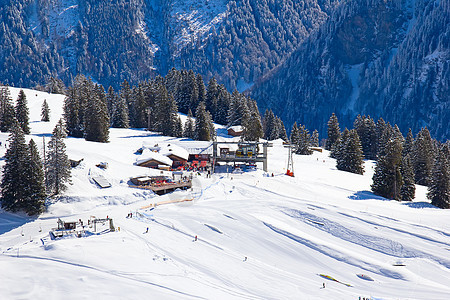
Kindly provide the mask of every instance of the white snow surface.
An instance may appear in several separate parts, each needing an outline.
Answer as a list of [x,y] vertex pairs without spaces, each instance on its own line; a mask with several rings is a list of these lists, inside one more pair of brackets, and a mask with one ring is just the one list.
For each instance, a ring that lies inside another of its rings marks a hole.
[[[160,171],[135,166],[136,152],[143,144],[175,142],[193,148],[204,147],[205,143],[160,136],[154,133],[136,129],[110,129],[110,143],[96,143],[74,138],[65,139],[69,157],[85,158],[81,164],[72,170],[72,183],[62,196],[48,201],[47,211],[36,218],[0,211],[0,299],[308,299],[356,299],[364,297],[374,299],[450,299],[450,255],[450,210],[435,209],[426,198],[426,187],[418,186],[414,202],[398,202],[375,196],[369,191],[375,163],[366,161],[364,176],[335,170],[335,162],[326,152],[294,157],[295,177],[284,176],[288,152],[278,140],[269,149],[268,175],[261,170],[238,174],[214,174],[211,179],[202,174],[194,179],[192,191],[179,191],[159,197],[150,192],[129,187],[127,182],[131,176],[159,174]],[[56,122],[61,115],[64,96],[25,90],[30,110],[31,137],[41,146],[43,137],[48,139]],[[113,218],[117,231],[51,240],[48,232],[57,225],[58,217],[65,221],[87,220],[91,216]],[[40,122],[40,108],[45,98],[51,107],[51,123]],[[161,205],[152,210],[141,208],[152,203],[169,200],[185,199],[194,197],[192,202]],[[92,176],[102,176],[112,184],[111,188],[99,189],[92,180]],[[0,133],[0,155],[4,155],[7,133]],[[108,169],[96,168],[96,163],[108,161]],[[342,283],[322,278],[319,274],[331,276]],[[17,97],[18,89],[11,88],[13,99]],[[361,280],[361,274],[374,280]],[[134,218],[125,218],[132,211]]]
[[224,19],[227,15],[227,0],[174,0],[172,4],[171,15],[171,25],[172,29],[175,34],[174,41],[178,51],[179,51],[191,42],[203,41],[208,35],[212,33],[212,29],[216,28]]

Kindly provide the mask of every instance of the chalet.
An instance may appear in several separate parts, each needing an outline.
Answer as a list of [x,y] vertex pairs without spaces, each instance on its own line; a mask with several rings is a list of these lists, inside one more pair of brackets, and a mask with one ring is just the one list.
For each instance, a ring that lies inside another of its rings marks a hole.
[[[189,153],[183,148],[177,145],[170,143],[159,143],[157,144],[148,145],[144,144],[142,148],[137,151],[144,157],[148,156],[148,153],[157,153],[158,155],[151,154],[152,158],[156,161],[149,162],[151,166],[145,165],[146,166],[153,167],[159,162],[161,166],[164,165],[169,166],[173,168],[177,168],[185,165],[189,157]],[[166,159],[161,158],[161,156],[168,158],[170,162]],[[157,156],[159,157],[157,160]]]
[[181,147],[173,144],[166,144],[160,151],[161,154],[171,159],[172,161],[172,166],[173,168],[177,168],[185,165],[189,159],[189,155],[188,151]]
[[135,164],[139,166],[145,167],[154,168],[156,169],[161,167],[164,168],[164,166],[172,166],[173,161],[168,157],[157,152],[154,152],[147,149],[144,149],[142,152],[141,157],[137,160]]
[[243,130],[242,126],[232,126],[227,129],[228,135],[235,137],[240,136],[243,134]]

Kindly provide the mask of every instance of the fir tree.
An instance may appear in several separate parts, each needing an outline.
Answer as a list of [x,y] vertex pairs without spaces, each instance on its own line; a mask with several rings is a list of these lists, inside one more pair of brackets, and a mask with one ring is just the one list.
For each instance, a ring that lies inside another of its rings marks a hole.
[[418,184],[427,186],[430,182],[431,176],[431,171],[433,167],[434,153],[433,145],[431,137],[429,132],[427,128],[423,128],[418,134],[415,140],[412,151],[412,161],[414,169],[415,177],[415,182]]
[[299,130],[297,124],[297,122],[294,122],[293,126],[291,131],[290,140],[291,145],[298,145],[300,139],[300,135]]
[[377,143],[376,126],[372,118],[358,115],[358,116],[354,122],[354,128],[357,132],[360,140],[363,152],[366,159],[376,159],[377,149]]
[[266,110],[265,115],[264,113],[263,123],[264,137],[268,140],[274,140],[278,138],[280,134],[279,133],[278,124],[275,116],[272,111],[273,110]]
[[198,106],[196,111],[195,134],[195,139],[198,140],[203,141],[207,141],[212,140],[214,136],[214,132],[212,131],[213,127],[212,121],[209,112],[206,111],[205,105],[202,101]]
[[[219,124],[226,125],[227,123],[228,112],[229,112],[231,104],[231,97],[224,85],[219,85],[217,88],[217,98],[212,100],[212,106],[210,111],[207,107],[207,111],[211,112],[212,116],[214,116],[214,121]],[[208,94],[207,97],[208,99]]]
[[181,138],[183,135],[183,124],[180,117],[178,117],[176,121],[173,135],[176,137]]
[[102,86],[96,85],[94,88],[89,100],[86,104],[84,116],[85,116],[84,123],[84,136],[87,141],[102,142],[108,142],[109,136],[109,128],[110,122],[107,110],[106,97]]
[[30,153],[25,141],[25,137],[22,129],[16,121],[11,128],[11,133],[8,139],[9,146],[5,155],[5,164],[3,170],[3,176],[1,184],[1,197],[2,207],[6,210],[15,212],[21,210],[26,210],[30,192],[28,178],[29,167],[28,162],[30,159]]
[[139,84],[138,86],[133,88],[132,91],[133,102],[134,118],[135,120],[134,127],[139,128],[143,128],[147,127],[148,120],[148,116],[147,111],[148,105],[147,100],[144,94],[144,88],[143,84]]
[[50,109],[46,100],[45,98],[44,101],[42,105],[41,112],[41,121],[45,122],[49,122],[50,120]]
[[249,100],[249,113],[244,113],[243,118],[242,124],[243,128],[243,139],[247,141],[259,141],[259,139],[263,137],[263,129],[260,116],[256,102],[252,100]]
[[373,177],[372,191],[377,195],[387,198],[398,200],[401,200],[401,195],[400,191],[403,184],[400,168],[402,159],[402,141],[393,138],[389,140],[384,148],[384,155],[378,158],[378,160]]
[[308,131],[305,127],[305,126],[300,124],[298,127],[298,138],[297,142],[295,146],[295,153],[297,154],[304,155],[308,155],[312,154],[312,150],[310,148],[310,139],[311,139]]
[[129,123],[132,128],[136,128],[137,121],[136,119],[136,115],[134,105],[134,101],[132,93],[132,91],[128,82],[125,79],[121,85],[120,96],[122,99],[126,104],[128,109],[128,113]]
[[127,105],[123,97],[119,97],[116,95],[109,95],[112,99],[113,103],[111,107],[112,111],[111,118],[111,127],[116,128],[129,128],[129,124],[128,111]]
[[411,128],[409,128],[403,147],[403,156],[409,155],[413,155],[412,154],[414,143],[414,139]]
[[428,191],[427,197],[431,200],[431,204],[437,207],[446,209],[450,208],[450,177],[449,154],[449,150],[447,144],[440,149],[433,165],[432,174]]
[[392,126],[388,123],[385,122],[383,118],[380,118],[377,122],[376,126],[377,144],[377,159],[380,157],[385,155],[385,153],[384,149],[386,144],[391,138],[393,134],[392,131],[393,131]]
[[66,138],[66,131],[64,123],[62,119],[60,119],[54,128],[52,136],[48,146],[47,156],[46,160],[47,184],[47,190],[51,193],[56,195],[65,190],[66,188],[66,184],[70,182],[70,163],[66,153],[66,147],[64,141],[65,136]]
[[363,174],[364,170],[363,161],[363,156],[362,147],[360,142],[359,137],[355,129],[349,131],[346,129],[340,138],[339,143],[337,147],[339,148],[338,153],[339,153],[336,159],[337,163],[337,169],[357,174]]
[[155,108],[155,117],[157,120],[157,131],[162,133],[163,135],[172,136],[177,136],[176,129],[178,118],[178,110],[177,105],[172,95],[168,95],[167,91],[164,85],[159,84],[159,90],[156,101]]
[[412,201],[415,197],[415,190],[414,173],[413,168],[410,157],[411,156],[407,155],[402,157],[402,161],[400,170],[403,181],[403,185],[402,185],[400,193],[401,195],[401,199],[404,201]]
[[278,137],[275,138],[280,138],[284,141],[288,141],[287,132],[286,134],[286,129],[282,120],[278,117],[276,117],[276,124],[277,130],[279,133]]
[[15,113],[14,108],[8,87],[4,87],[0,89],[0,131],[3,132],[7,132],[13,125],[15,121]]
[[[218,122],[217,117],[218,119],[218,111],[217,111],[220,107],[218,104],[219,91],[219,87],[215,78],[214,77],[209,80],[209,81],[207,86],[205,104],[206,110],[210,112],[214,117],[216,122]],[[225,117],[225,123],[226,121],[226,116],[228,111],[227,109],[224,116],[221,116],[222,118]]]
[[30,133],[29,122],[29,109],[28,109],[26,96],[23,90],[20,90],[18,97],[16,102],[15,113],[16,118],[24,133],[24,134],[28,134]]
[[190,109],[188,112],[187,119],[185,123],[183,134],[183,136],[189,138],[194,139],[194,124],[193,119],[192,112]]
[[325,149],[331,151],[333,147],[337,141],[340,135],[340,131],[338,119],[334,113],[333,113],[330,118],[327,124],[328,126],[327,133],[327,137],[328,135],[326,142]]
[[28,146],[30,154],[30,158],[27,176],[29,185],[29,192],[28,199],[26,208],[26,212],[30,215],[38,214],[44,211],[46,194],[45,185],[44,171],[43,166],[36,144],[33,139],[31,139]]
[[69,136],[78,137],[83,137],[84,126],[81,117],[83,108],[81,104],[79,93],[79,86],[68,87],[67,95],[64,101],[64,117],[67,128],[68,134]]
[[315,147],[319,147],[319,132],[315,129],[311,135],[311,143],[310,141],[311,146]]

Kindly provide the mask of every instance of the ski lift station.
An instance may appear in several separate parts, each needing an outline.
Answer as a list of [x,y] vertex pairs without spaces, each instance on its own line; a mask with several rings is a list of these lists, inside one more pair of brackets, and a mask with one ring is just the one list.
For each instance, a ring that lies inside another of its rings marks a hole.
[[[263,164],[263,170],[267,173],[267,163],[268,153],[267,148],[273,146],[267,142],[219,142],[215,141],[213,144],[213,167],[217,162],[232,163],[236,163],[255,164],[259,162]],[[262,150],[261,152],[260,146],[262,146]],[[231,150],[236,149],[238,150]]]

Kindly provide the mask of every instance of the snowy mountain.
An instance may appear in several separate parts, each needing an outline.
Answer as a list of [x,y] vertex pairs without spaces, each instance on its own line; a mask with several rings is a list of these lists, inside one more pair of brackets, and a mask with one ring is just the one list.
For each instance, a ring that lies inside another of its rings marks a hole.
[[165,75],[172,67],[192,69],[196,72],[203,74],[206,80],[214,76],[231,90],[238,86],[242,89],[252,84],[260,76],[281,62],[313,30],[321,24],[339,0],[280,1],[230,0],[130,0],[99,1],[87,0],[25,0],[13,1],[7,0],[0,8],[0,37],[3,42],[0,49],[0,80],[6,85],[29,87],[46,83],[50,76],[60,77],[68,84],[75,75],[82,73],[107,87],[111,84],[116,90],[125,78],[133,85],[156,74]]
[[394,1],[364,0],[366,1],[344,1],[341,5],[318,31],[312,35],[281,65],[265,76],[252,91],[252,95],[257,99],[260,108],[270,107],[290,126],[296,121],[312,129],[318,129],[322,134],[326,133],[326,123],[332,112],[336,112],[342,126],[351,128],[355,117],[359,114],[369,115],[376,119],[382,117],[393,124],[396,123],[405,134],[410,127],[416,132],[426,125],[434,137],[444,140],[450,137],[450,95],[447,91],[450,83],[449,59],[450,6],[449,1],[422,0]]
[[[206,143],[168,137],[137,129],[111,129],[109,143],[96,143],[74,138],[65,139],[69,158],[83,160],[80,165],[72,169],[72,183],[63,196],[50,201],[46,212],[36,219],[0,211],[0,263],[3,271],[0,276],[0,299],[81,299],[85,298],[114,299],[334,299],[449,299],[450,261],[448,257],[450,229],[448,222],[450,211],[437,209],[426,201],[426,187],[418,186],[414,202],[397,202],[375,196],[369,192],[374,163],[367,160],[364,175],[357,175],[337,170],[327,151],[309,156],[294,156],[294,177],[284,176],[288,150],[278,140],[269,149],[268,174],[260,170],[234,174],[218,173],[209,178],[203,174],[196,176],[192,190],[176,192],[162,196],[128,186],[129,177],[155,174],[160,172],[134,165],[139,154],[135,151],[145,145],[172,143],[185,148],[207,148]],[[52,128],[61,115],[64,96],[25,90],[30,109],[31,138],[39,145],[50,135]],[[86,222],[91,216],[112,218],[118,231],[109,232],[106,225],[98,224],[98,233],[51,240],[48,232],[57,225],[57,220]],[[51,123],[40,122],[40,108],[45,98],[50,105]],[[111,183],[112,187],[100,190],[92,178],[100,175]],[[151,210],[149,204],[170,200],[187,199],[194,201],[161,205]],[[0,155],[4,155],[8,134],[0,133]],[[109,167],[104,170],[95,166],[100,162],[107,162]],[[19,89],[11,89],[13,100],[17,97]]]

